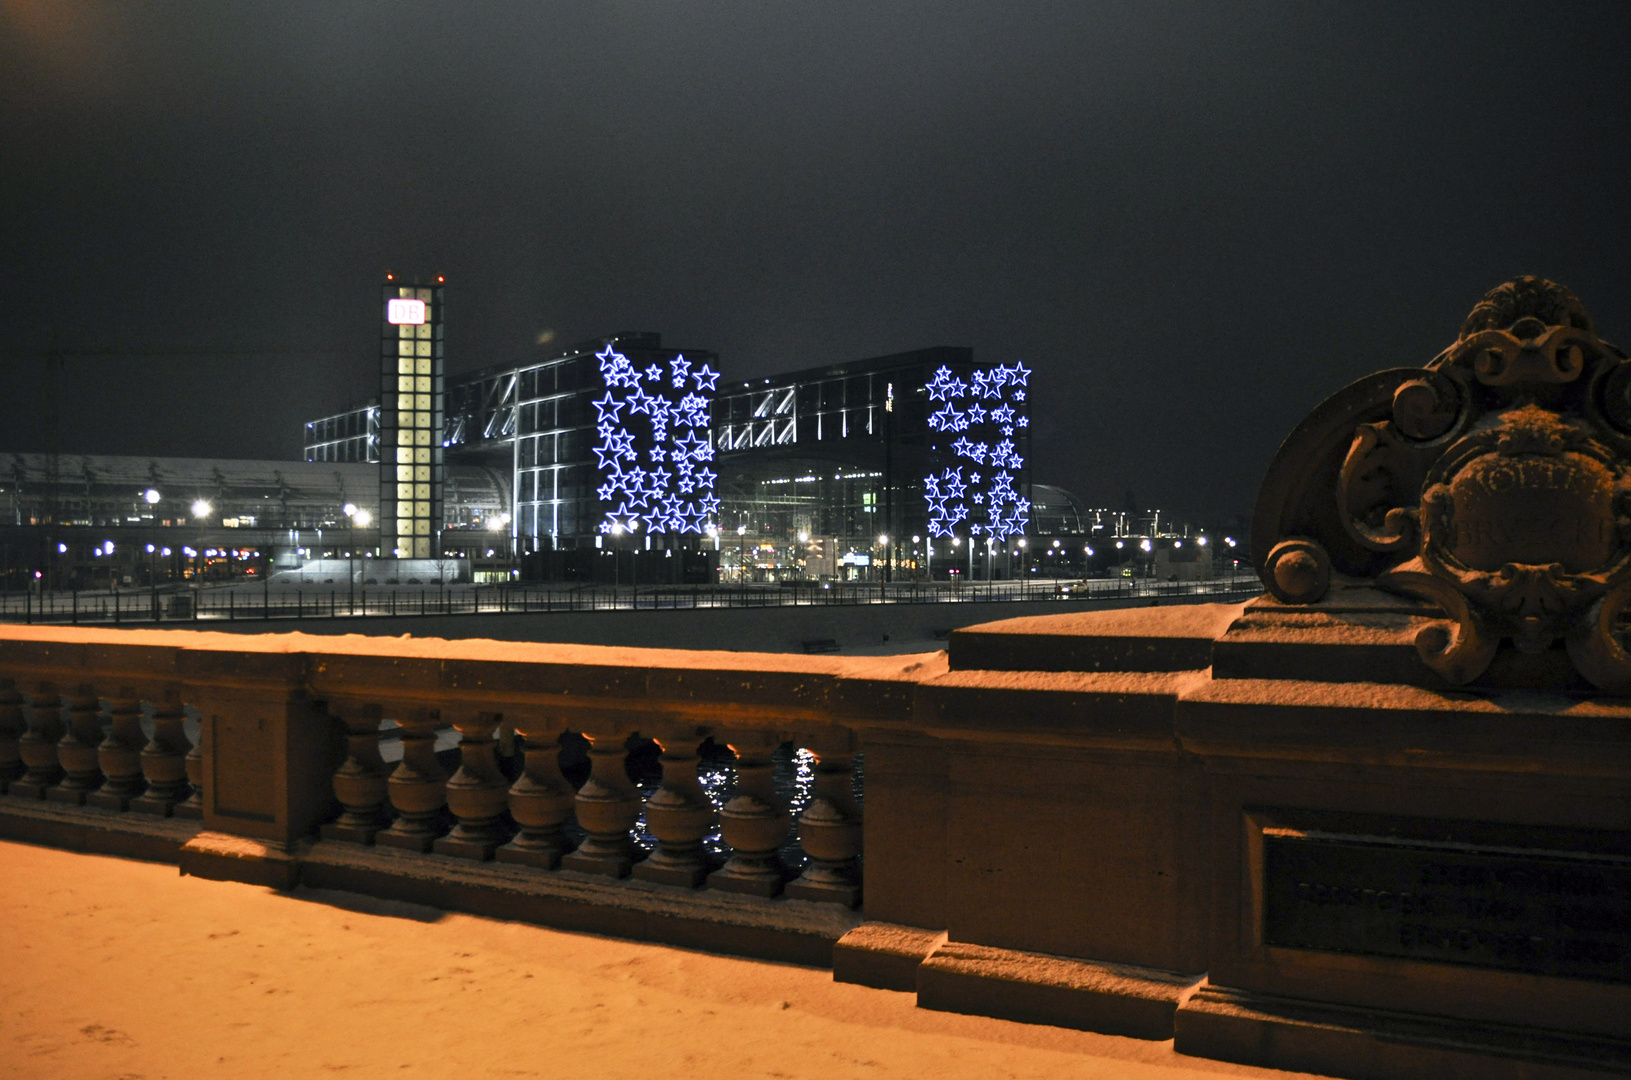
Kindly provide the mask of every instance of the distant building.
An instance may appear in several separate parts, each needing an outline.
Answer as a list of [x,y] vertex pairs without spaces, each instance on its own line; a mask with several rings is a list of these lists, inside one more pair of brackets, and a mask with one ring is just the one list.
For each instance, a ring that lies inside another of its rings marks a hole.
[[[583,343],[556,355],[447,378],[442,384],[441,449],[448,463],[477,464],[508,475],[504,527],[524,565],[538,575],[654,581],[777,580],[815,577],[1006,576],[1013,572],[1016,540],[1031,530],[1029,371],[1022,365],[977,366],[968,348],[931,348],[722,385],[714,352],[665,348],[659,334],[623,332]],[[390,410],[371,400],[306,424],[303,450],[308,461],[378,461],[381,454],[398,454],[404,427],[390,428]]]
[[[11,590],[36,582],[46,588],[105,587],[117,581],[177,580],[200,575],[215,579],[261,574],[274,566],[294,565],[306,559],[375,550],[374,531],[357,530],[344,508],[349,504],[373,517],[379,514],[377,464],[87,455],[12,454],[0,456],[0,580]],[[473,557],[507,564],[507,553],[484,523],[497,519],[509,502],[503,475],[477,467],[454,466],[447,477],[448,547]],[[145,500],[148,489],[157,493],[156,503]]]

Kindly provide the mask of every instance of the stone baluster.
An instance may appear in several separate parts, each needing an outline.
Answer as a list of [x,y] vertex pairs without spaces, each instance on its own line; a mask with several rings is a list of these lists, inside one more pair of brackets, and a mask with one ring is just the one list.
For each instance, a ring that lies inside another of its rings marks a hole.
[[189,789],[187,764],[192,747],[184,731],[186,716],[185,709],[179,700],[172,699],[152,703],[153,736],[140,751],[140,767],[147,786],[145,793],[131,800],[130,809],[159,816],[170,816],[178,812],[178,805],[192,793]]
[[27,729],[23,708],[23,699],[16,689],[14,679],[0,679],[0,794],[7,793],[10,783],[24,774],[25,768],[19,750],[19,740]]
[[74,693],[64,697],[65,708],[62,713],[63,732],[57,743],[57,756],[64,775],[60,781],[46,792],[47,800],[82,806],[88,794],[101,786],[103,779],[98,760],[98,748],[103,739],[100,701],[91,685],[81,684]]
[[590,743],[590,776],[576,794],[575,807],[578,823],[588,836],[576,850],[562,859],[562,866],[567,869],[617,878],[628,874],[633,863],[634,850],[629,832],[640,816],[641,800],[637,787],[628,777],[626,767],[628,729],[616,725],[583,733]]
[[780,740],[769,732],[744,732],[733,734],[726,743],[737,757],[735,794],[720,812],[721,834],[732,853],[723,867],[709,875],[708,887],[766,897],[780,894],[786,874],[777,853],[790,828],[790,813],[774,791],[772,781],[772,755]]
[[42,683],[33,695],[28,714],[27,729],[18,740],[20,758],[25,767],[25,775],[9,784],[9,794],[34,799],[44,799],[46,791],[62,778],[62,770],[57,755],[57,744],[63,733],[61,713],[65,703],[52,684]]
[[430,852],[434,841],[446,832],[447,774],[438,761],[435,750],[436,730],[440,723],[440,714],[433,710],[420,710],[397,719],[401,729],[402,759],[387,780],[388,798],[398,815],[392,825],[375,836],[376,845],[392,846],[422,853]]
[[501,720],[501,713],[479,713],[475,718],[456,721],[453,726],[460,732],[460,766],[446,784],[446,800],[456,822],[449,834],[434,841],[433,849],[436,853],[478,860],[491,859],[497,847],[508,840],[511,832],[507,816],[507,790],[509,786],[497,763],[494,733]]
[[509,813],[521,829],[513,840],[495,852],[497,861],[555,869],[572,846],[561,828],[574,811],[575,791],[561,772],[559,734],[556,724],[541,721],[516,721],[516,731],[523,738],[524,769],[508,793]]
[[111,723],[108,733],[97,748],[97,759],[100,770],[106,779],[99,789],[87,795],[86,804],[107,809],[127,810],[135,798],[142,794],[145,786],[141,755],[147,741],[141,729],[141,702],[133,688],[122,687],[111,703],[109,714]]
[[347,756],[333,776],[333,792],[343,809],[338,818],[321,826],[320,834],[323,839],[369,844],[386,824],[387,769],[379,753],[381,709],[376,705],[360,705],[331,710],[338,713],[346,729]]
[[840,903],[851,908],[859,904],[861,892],[861,880],[858,862],[862,847],[863,817],[852,786],[855,752],[849,749],[811,747],[816,757],[813,792],[799,818],[799,838],[808,862],[800,877],[786,886],[786,895],[790,898]]
[[703,858],[702,843],[715,821],[715,810],[702,787],[697,774],[699,736],[695,728],[685,731],[653,736],[661,751],[662,781],[645,803],[646,825],[657,840],[657,847],[646,859],[634,866],[633,875],[639,879],[693,888],[703,884],[709,870]]
[[[196,820],[202,819],[204,803],[204,763],[205,745],[209,738],[208,725],[200,724],[199,740],[186,754],[183,761],[185,775],[189,789],[186,799],[173,807],[172,815],[177,818]],[[179,710],[181,725],[177,730],[182,742],[186,741],[184,726],[186,717],[184,708],[178,703],[175,707]]]

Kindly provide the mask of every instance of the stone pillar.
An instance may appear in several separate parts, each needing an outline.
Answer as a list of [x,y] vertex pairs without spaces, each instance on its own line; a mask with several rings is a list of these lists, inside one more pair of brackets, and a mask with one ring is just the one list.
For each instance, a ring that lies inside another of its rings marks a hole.
[[[173,808],[172,815],[177,818],[196,820],[202,819],[204,802],[204,764],[205,748],[209,738],[209,725],[201,723],[199,743],[193,745],[183,758],[184,771],[189,790],[187,797]],[[184,732],[185,710],[181,709],[181,726],[177,729],[182,741],[186,741]]]
[[142,794],[145,786],[141,755],[147,741],[141,729],[141,702],[133,688],[121,687],[112,703],[109,714],[111,725],[107,735],[97,748],[97,761],[105,780],[101,787],[86,797],[86,804],[106,809],[127,810],[135,798]]
[[737,758],[735,794],[720,812],[722,837],[732,851],[725,865],[708,877],[708,887],[770,898],[782,892],[785,874],[777,853],[789,830],[791,816],[774,791],[771,778],[772,755],[780,740],[771,732],[742,732],[732,736],[727,743]]
[[42,683],[31,696],[32,700],[28,713],[27,729],[18,740],[20,760],[25,767],[25,775],[9,784],[9,794],[34,799],[43,799],[47,789],[55,785],[63,774],[57,755],[57,744],[63,733],[61,712],[65,703],[52,684]]
[[474,718],[457,721],[453,725],[461,734],[459,768],[446,783],[447,806],[457,821],[448,835],[435,841],[432,848],[436,853],[483,861],[493,858],[494,850],[509,839],[510,827],[506,816],[508,783],[497,765],[494,733],[501,720],[499,713],[479,713]]
[[841,903],[849,907],[857,906],[860,900],[860,875],[858,860],[862,847],[862,812],[852,786],[854,752],[813,751],[817,756],[812,797],[799,817],[799,834],[801,845],[809,861],[800,877],[786,886],[786,895],[791,898]]
[[439,713],[427,710],[399,719],[403,758],[387,779],[388,798],[398,815],[391,826],[376,834],[374,843],[424,853],[431,851],[433,842],[446,831],[447,775],[437,760],[435,750],[436,729],[440,722]]
[[588,835],[578,849],[561,860],[563,868],[617,878],[627,875],[633,862],[633,846],[628,832],[640,818],[641,802],[637,788],[627,776],[626,767],[628,729],[615,727],[583,733],[590,743],[591,774],[576,796],[575,807],[579,824]]
[[371,844],[375,836],[388,822],[385,806],[387,790],[387,769],[379,753],[381,709],[376,704],[336,708],[345,727],[347,750],[346,758],[333,775],[333,792],[343,809],[337,820],[321,825],[320,834],[324,839]]
[[161,816],[170,816],[178,811],[178,805],[191,794],[197,795],[189,786],[187,767],[193,748],[186,736],[184,728],[186,715],[181,701],[173,699],[152,703],[153,736],[140,751],[140,767],[146,783],[145,793],[131,800],[130,810]]
[[18,741],[27,729],[22,707],[23,699],[15,687],[15,681],[11,679],[0,679],[0,794],[5,794],[11,782],[22,776],[25,769],[19,750]]
[[510,815],[521,828],[512,842],[496,850],[497,861],[555,869],[571,846],[561,829],[574,811],[575,792],[560,770],[560,747],[554,725],[544,722],[520,721],[515,727],[524,740],[524,770],[508,793]]
[[74,805],[83,805],[88,794],[101,786],[103,779],[98,760],[98,748],[103,739],[100,701],[93,687],[82,683],[74,693],[64,697],[63,732],[57,743],[57,757],[64,774],[61,780],[46,792],[47,800]]
[[706,880],[708,869],[703,858],[702,843],[716,820],[714,809],[697,777],[699,737],[693,732],[654,736],[662,752],[661,761],[663,776],[660,786],[645,802],[646,824],[658,841],[656,849],[633,869],[633,876],[644,880],[695,888]]

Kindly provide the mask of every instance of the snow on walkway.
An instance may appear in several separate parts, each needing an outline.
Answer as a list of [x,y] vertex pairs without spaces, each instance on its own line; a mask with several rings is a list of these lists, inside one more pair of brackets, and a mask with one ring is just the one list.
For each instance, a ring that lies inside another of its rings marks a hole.
[[750,1078],[1089,1078],[1148,1080],[1219,1076],[1284,1077],[1296,1075],[1177,1056],[1172,1045],[918,1010],[911,995],[833,983],[829,972],[563,932],[333,892],[293,892],[180,877],[172,867],[0,842],[0,1077],[18,1080],[166,1080],[298,1078],[335,1074],[352,1078],[539,1077],[651,1078],[674,1074]]

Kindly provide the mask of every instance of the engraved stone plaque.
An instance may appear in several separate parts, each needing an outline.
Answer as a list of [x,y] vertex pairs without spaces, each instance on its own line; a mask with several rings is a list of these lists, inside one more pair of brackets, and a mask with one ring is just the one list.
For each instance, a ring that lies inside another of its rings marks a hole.
[[1631,983],[1631,857],[1621,854],[1348,834],[1269,827],[1262,830],[1263,941],[1265,945],[1471,965],[1526,973]]

